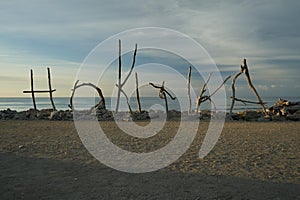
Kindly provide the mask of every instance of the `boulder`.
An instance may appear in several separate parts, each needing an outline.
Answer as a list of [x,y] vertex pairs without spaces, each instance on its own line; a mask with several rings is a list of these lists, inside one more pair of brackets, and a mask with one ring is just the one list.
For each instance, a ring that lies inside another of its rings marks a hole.
[[142,110],[144,111],[139,112],[135,111],[131,113],[133,114],[131,116],[133,121],[141,121],[148,120],[150,119],[149,112]]
[[48,119],[52,111],[52,109],[43,109],[41,110],[36,113],[36,117],[39,119],[45,120]]
[[176,110],[172,110],[168,111],[168,118],[181,118],[181,112]]
[[200,113],[200,119],[210,119],[211,117],[211,111],[209,110],[201,110]]

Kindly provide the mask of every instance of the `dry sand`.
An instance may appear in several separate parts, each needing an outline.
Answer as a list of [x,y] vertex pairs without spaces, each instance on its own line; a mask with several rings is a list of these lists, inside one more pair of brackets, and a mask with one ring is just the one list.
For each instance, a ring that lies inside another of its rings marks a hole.
[[[208,156],[203,159],[198,158],[199,149],[209,122],[201,122],[197,136],[190,148],[180,159],[171,165],[159,171],[141,174],[131,174],[114,170],[100,163],[89,154],[82,144],[78,136],[73,122],[61,121],[0,121],[0,199],[300,199],[300,122],[261,122],[226,122],[220,139]],[[171,140],[180,122],[168,122],[161,133],[147,140],[143,140],[126,136],[119,131],[114,122],[101,122],[101,126],[105,129],[108,136],[113,142],[123,148],[136,152],[150,151],[161,147]]]

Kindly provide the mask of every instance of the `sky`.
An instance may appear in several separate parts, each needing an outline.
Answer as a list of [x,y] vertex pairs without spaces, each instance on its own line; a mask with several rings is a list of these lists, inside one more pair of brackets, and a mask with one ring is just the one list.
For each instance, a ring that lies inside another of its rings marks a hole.
[[[29,70],[34,69],[35,89],[47,89],[47,67],[51,67],[52,77],[52,87],[58,90],[53,95],[59,97],[69,96],[81,64],[88,55],[97,45],[111,36],[130,29],[146,27],[158,27],[172,29],[187,35],[203,46],[216,64],[224,77],[237,73],[243,58],[247,58],[249,68],[253,82],[262,96],[272,96],[285,98],[299,96],[300,84],[299,74],[300,70],[300,11],[300,1],[294,0],[256,0],[242,1],[238,0],[220,1],[215,0],[205,1],[181,0],[145,1],[130,0],[122,1],[92,0],[88,1],[46,0],[33,0],[23,1],[13,0],[9,1],[0,1],[0,97],[28,97],[28,93],[24,95],[21,91],[30,89]],[[240,96],[247,96],[252,94],[243,78],[237,84]],[[138,61],[141,65],[154,58],[140,51],[137,56]],[[175,66],[178,61],[167,53],[159,55]],[[105,95],[110,95],[107,84],[100,86]],[[181,72],[184,76],[188,66],[182,66]],[[230,96],[230,81],[226,86],[226,91]],[[117,47],[111,50],[117,54]],[[177,43],[170,38],[170,43]],[[124,63],[128,63],[125,56]],[[129,53],[128,60],[132,59]],[[115,71],[115,79],[117,76],[117,71]],[[153,76],[158,71],[153,71]]]

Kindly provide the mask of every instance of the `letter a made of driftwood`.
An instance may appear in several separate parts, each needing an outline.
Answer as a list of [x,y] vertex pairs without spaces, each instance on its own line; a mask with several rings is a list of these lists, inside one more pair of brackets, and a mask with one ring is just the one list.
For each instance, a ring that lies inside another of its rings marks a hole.
[[[232,102],[229,115],[232,116],[232,113],[235,101],[239,101],[244,103],[260,104],[262,108],[264,113],[266,113],[266,110],[264,104],[265,104],[260,97],[251,80],[248,68],[246,61],[246,59],[243,60],[243,65],[241,65],[241,69],[240,70],[234,77],[232,81]],[[258,100],[258,102],[250,101],[237,98],[236,99],[235,92],[235,83],[237,79],[242,73],[245,73],[246,78],[248,83],[248,85],[251,89],[257,98]]]
[[149,85],[150,85],[155,88],[159,89],[159,96],[160,98],[165,100],[166,113],[168,117],[168,105],[166,93],[173,101],[174,99],[175,101],[176,97],[173,97],[164,87],[164,80],[161,86],[159,86],[154,84],[150,82]]
[[116,104],[116,113],[118,113],[119,107],[120,98],[120,94],[123,93],[127,100],[127,102],[130,112],[132,113],[131,107],[130,106],[128,102],[128,98],[123,89],[122,89],[125,84],[127,81],[132,72],[135,65],[136,56],[137,52],[137,44],[135,45],[135,49],[134,51],[132,65],[130,70],[128,74],[122,83],[121,79],[122,73],[121,66],[122,68],[121,57],[121,40],[119,40],[119,54],[118,61],[119,59],[118,72],[118,84],[116,84],[117,89],[118,88]]
[[79,81],[80,80],[77,80],[74,85],[70,99],[69,108],[73,110],[74,109],[73,106],[73,99],[75,92],[75,90],[83,86],[89,86],[93,88],[97,91],[100,98],[99,102],[93,107],[96,108],[106,109],[105,103],[105,99],[102,92],[100,88],[91,83],[83,83],[78,85]]

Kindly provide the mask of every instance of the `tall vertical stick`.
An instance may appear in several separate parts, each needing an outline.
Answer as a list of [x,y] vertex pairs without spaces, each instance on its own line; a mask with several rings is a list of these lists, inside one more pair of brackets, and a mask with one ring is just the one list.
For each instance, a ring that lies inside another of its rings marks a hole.
[[188,72],[188,114],[191,114],[191,99],[190,90],[190,86],[191,72],[191,67],[190,65]]
[[119,40],[119,55],[118,59],[119,63],[118,70],[118,89],[117,96],[116,109],[116,113],[118,113],[119,107],[120,96],[121,90],[121,86],[122,88],[121,83],[121,40]]
[[31,74],[31,89],[32,97],[34,108],[34,110],[37,110],[36,105],[34,92],[33,81],[33,70],[32,69],[30,70]]
[[50,68],[49,67],[47,68],[48,74],[48,79],[49,91],[50,99],[52,106],[54,112],[56,110],[55,105],[54,103],[52,94],[51,81]]
[[141,110],[141,107],[139,95],[139,91],[138,80],[138,75],[136,71],[135,75],[136,83],[136,98],[138,111],[140,114]]

